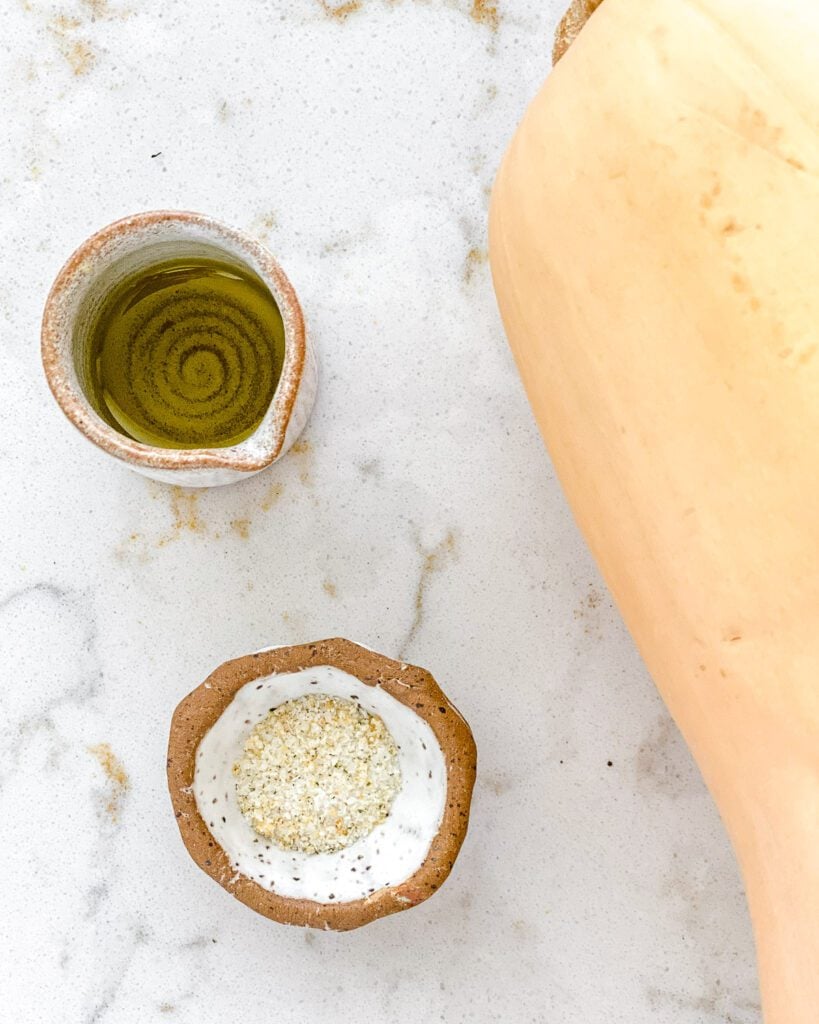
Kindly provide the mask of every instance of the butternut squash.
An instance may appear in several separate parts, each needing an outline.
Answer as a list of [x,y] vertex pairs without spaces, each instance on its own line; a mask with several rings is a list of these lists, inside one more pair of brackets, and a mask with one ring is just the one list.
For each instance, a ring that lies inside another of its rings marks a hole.
[[496,179],[490,217],[490,258],[502,317],[535,413],[570,504],[642,654],[717,800],[743,870],[757,943],[765,1019],[770,1024],[818,1024],[819,1012],[819,4],[805,0],[602,0],[523,117]]

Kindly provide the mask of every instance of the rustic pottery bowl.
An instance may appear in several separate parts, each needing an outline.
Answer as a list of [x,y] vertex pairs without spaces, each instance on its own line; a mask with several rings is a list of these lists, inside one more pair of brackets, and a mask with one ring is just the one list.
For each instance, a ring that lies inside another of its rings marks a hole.
[[[136,471],[158,480],[188,487],[206,487],[230,483],[261,471],[282,456],[291,446],[305,426],[317,389],[317,365],[306,335],[300,303],[286,275],[266,248],[247,234],[200,214],[178,211],[153,211],[130,216],[107,226],[83,243],[59,272],[47,300],[42,323],[42,357],[47,380],[59,405],[72,423],[99,448]],[[284,364],[273,399],[257,430],[235,447],[180,450],[145,445],[118,432],[99,415],[91,401],[83,367],[93,318],[107,294],[126,276],[156,261],[181,256],[212,257],[255,272],[269,289],[281,312],[285,336]]]
[[[167,767],[170,795],[183,842],[196,864],[238,900],[276,922],[340,931],[352,929],[419,904],[435,893],[447,879],[465,837],[476,770],[476,748],[469,726],[426,670],[391,659],[344,639],[332,639],[298,646],[273,648],[226,662],[178,704],[171,723]],[[330,869],[321,856],[308,856],[292,867],[288,854],[262,845],[235,805],[231,767],[254,723],[275,706],[307,693],[331,695],[359,702],[359,706],[379,714],[393,733],[401,755],[402,789],[381,829],[337,854]],[[397,859],[393,841],[404,835],[413,846],[411,855]],[[410,729],[401,736],[388,719],[409,721]],[[283,858],[287,866],[279,877],[269,861]],[[246,857],[238,850],[242,843],[250,843]],[[403,817],[408,806],[416,816]]]

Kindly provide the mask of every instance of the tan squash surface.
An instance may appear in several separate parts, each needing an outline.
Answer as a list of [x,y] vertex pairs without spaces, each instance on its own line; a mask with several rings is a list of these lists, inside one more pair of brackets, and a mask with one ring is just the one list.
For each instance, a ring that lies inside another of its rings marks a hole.
[[646,662],[700,764],[732,837],[744,873],[758,945],[766,1020],[771,1024],[815,1024],[819,1019],[819,4],[801,0],[603,0],[528,110],[500,169],[491,206],[491,261],[501,311],[531,402],[571,506]]

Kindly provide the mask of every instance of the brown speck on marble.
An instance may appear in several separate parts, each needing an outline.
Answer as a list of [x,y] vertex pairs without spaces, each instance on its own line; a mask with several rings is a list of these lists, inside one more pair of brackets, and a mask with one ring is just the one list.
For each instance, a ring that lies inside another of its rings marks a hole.
[[517,942],[533,942],[537,940],[539,936],[537,930],[534,925],[523,919],[519,918],[511,921],[511,928]]
[[48,22],[48,31],[55,37],[59,51],[67,62],[76,78],[87,74],[96,62],[96,56],[88,42],[74,37],[74,32],[82,26],[82,22],[79,18],[59,13]]
[[278,221],[277,214],[273,211],[268,211],[258,216],[254,219],[250,231],[262,240],[267,240],[271,232],[278,227]]
[[127,20],[133,12],[125,9],[113,9],[110,4],[110,0],[80,0],[81,7],[88,13],[91,21],[106,20]]
[[324,592],[329,596],[333,598],[337,597],[337,589],[336,584],[328,580],[325,580],[322,585]]
[[101,743],[96,745],[88,747],[88,751],[96,758],[106,777],[109,785],[109,797],[106,806],[106,811],[113,823],[118,823],[122,801],[129,787],[129,780],[123,764],[114,754],[108,743]]
[[500,15],[497,4],[489,0],[472,0],[470,12],[470,18],[477,23],[485,25],[494,33],[498,30],[500,23]]
[[171,1014],[176,1012],[176,1006],[169,1002],[164,1002],[159,1005],[159,1012],[162,1014]]
[[299,475],[299,480],[304,487],[312,487],[312,477],[310,472],[312,464],[313,448],[311,443],[307,440],[299,440],[291,447],[290,452],[301,459],[301,469]]
[[170,493],[171,510],[173,517],[173,529],[176,535],[184,531],[199,533],[205,532],[205,527],[199,516],[198,501],[199,497],[196,491],[187,491],[177,486],[172,486]]
[[251,520],[247,518],[233,519],[230,524],[231,528],[241,539],[246,540],[250,537],[250,532]]
[[113,555],[118,562],[123,563],[136,560],[141,563],[146,563],[149,559],[148,548],[147,543],[143,534],[139,532],[132,532],[114,548]]
[[319,0],[322,11],[329,19],[340,22],[344,22],[349,16],[361,10],[362,6],[361,0],[346,0],[338,4],[329,3],[329,0]]
[[105,18],[110,16],[110,10],[108,0],[81,0],[81,4],[89,13],[92,19]]
[[75,77],[80,77],[88,73],[96,62],[96,56],[87,42],[78,40],[61,47],[61,51],[69,64]]
[[484,249],[473,247],[468,252],[465,259],[463,273],[463,279],[465,284],[469,284],[472,280],[478,268],[486,263],[488,258],[488,252]]
[[637,779],[641,786],[672,798],[680,797],[688,790],[691,779],[691,771],[684,771],[687,758],[684,743],[672,719],[666,714],[661,714],[638,748],[636,759],[636,767]]
[[603,602],[603,596],[590,583],[588,593],[581,600],[573,613],[574,618],[583,623],[584,634],[590,637],[595,635],[598,639],[603,635],[600,626],[598,610]]
[[82,23],[78,18],[62,14],[58,14],[49,22],[49,27],[52,32],[59,35],[67,33],[80,27]]
[[284,492],[284,488],[282,484],[277,482],[269,485],[261,501],[260,506],[263,512],[268,512],[279,500]]
[[513,785],[511,777],[502,773],[496,773],[485,775],[481,781],[485,786],[494,796],[499,797],[510,791]]
[[481,174],[485,167],[487,162],[487,158],[485,153],[478,149],[474,149],[470,155],[469,160],[469,170],[475,175]]

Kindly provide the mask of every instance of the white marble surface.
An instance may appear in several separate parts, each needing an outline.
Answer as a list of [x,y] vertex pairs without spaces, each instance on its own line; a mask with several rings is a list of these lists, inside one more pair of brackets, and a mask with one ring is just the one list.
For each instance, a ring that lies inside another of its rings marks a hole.
[[[427,0],[352,0],[333,17],[331,0],[83,0],[5,0],[1,46],[4,141],[0,154],[0,290],[2,542],[0,549],[0,890],[0,1018],[20,1024],[226,1021],[330,1024],[339,1021],[547,1024],[760,1024],[752,942],[738,873],[716,812],[605,591],[569,516],[536,431],[502,335],[485,262],[487,189],[511,129],[546,71],[551,34],[562,0]],[[439,895],[419,908],[344,936],[277,927],[235,902],[187,859],[171,811],[163,777],[168,723],[175,702],[222,660],[258,647],[342,634],[431,668],[471,722],[481,755],[473,824],[455,873]],[[253,481],[194,497],[147,481],[101,458],[65,421],[47,392],[38,361],[38,323],[47,288],[63,259],[91,231],[121,215],[151,207],[193,207],[259,234],[280,258],[301,294],[324,373],[319,401],[300,450]],[[106,743],[128,782],[105,778],[98,745]]]

